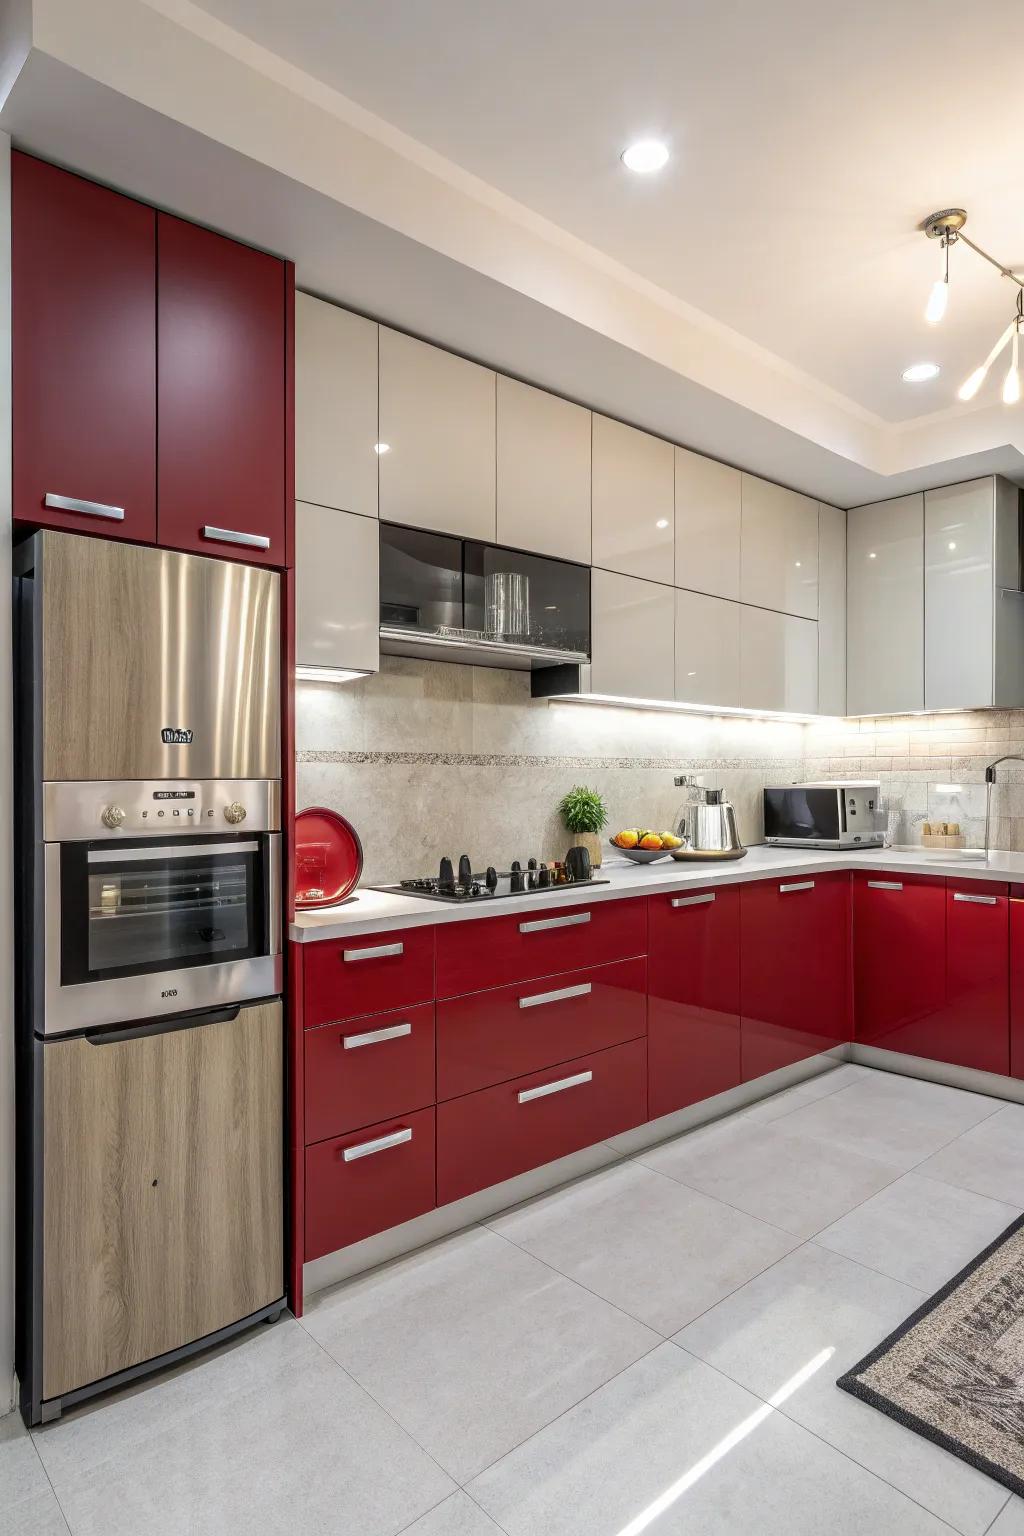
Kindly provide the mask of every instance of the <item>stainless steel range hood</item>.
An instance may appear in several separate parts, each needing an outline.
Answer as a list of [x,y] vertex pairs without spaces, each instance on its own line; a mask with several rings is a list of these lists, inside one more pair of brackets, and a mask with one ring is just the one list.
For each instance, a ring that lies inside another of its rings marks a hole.
[[382,623],[380,627],[380,650],[386,654],[515,670],[549,669],[558,664],[573,663],[586,664],[590,661],[586,653],[490,637],[483,631],[444,626],[430,630],[395,624]]

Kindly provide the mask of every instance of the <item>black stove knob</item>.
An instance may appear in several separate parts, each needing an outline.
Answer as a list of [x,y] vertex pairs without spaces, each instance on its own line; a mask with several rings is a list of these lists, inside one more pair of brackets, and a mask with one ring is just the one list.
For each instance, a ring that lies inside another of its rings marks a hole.
[[513,893],[521,893],[525,889],[523,872],[514,863],[510,875],[510,891]]
[[538,868],[538,863],[536,857],[530,857],[528,860],[528,870],[534,871]]
[[443,887],[449,887],[454,885],[454,872],[451,859],[447,857],[443,857],[440,862],[439,871],[439,884]]
[[488,866],[485,875],[485,883],[488,889],[492,890],[496,889],[498,882],[498,875],[494,866]]
[[510,868],[511,868],[511,872],[516,873],[521,872],[521,862],[517,859],[512,861]]
[[550,872],[546,865],[539,868],[537,881],[539,888],[545,888],[549,886],[550,882]]

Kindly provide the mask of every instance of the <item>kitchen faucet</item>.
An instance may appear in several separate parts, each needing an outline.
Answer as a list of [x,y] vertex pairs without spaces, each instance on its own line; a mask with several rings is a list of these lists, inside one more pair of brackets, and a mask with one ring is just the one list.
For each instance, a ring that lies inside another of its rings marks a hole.
[[987,862],[990,851],[990,829],[992,789],[996,782],[996,767],[1008,761],[1024,762],[1024,756],[1017,754],[1009,754],[1000,757],[989,763],[985,769],[986,805],[984,852]]

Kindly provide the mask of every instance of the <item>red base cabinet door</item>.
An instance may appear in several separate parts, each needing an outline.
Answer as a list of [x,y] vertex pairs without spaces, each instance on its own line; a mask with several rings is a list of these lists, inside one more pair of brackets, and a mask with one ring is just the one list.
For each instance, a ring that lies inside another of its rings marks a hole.
[[435,1135],[434,1110],[430,1108],[382,1122],[305,1148],[305,1258],[307,1262],[411,1219],[435,1207]]
[[[17,151],[12,155],[13,409],[13,516],[33,524],[147,542],[156,537],[156,215],[154,209]],[[47,496],[85,504],[81,509],[46,505]]]
[[303,1017],[305,1029],[383,1011],[404,1008],[432,1000],[434,993],[434,927],[420,927],[360,935],[343,940],[314,941],[302,945],[304,990]]
[[646,1119],[646,1041],[636,1040],[437,1105],[437,1199],[441,1206],[634,1127]]
[[275,565],[285,565],[285,264],[277,259],[178,218],[160,212],[157,225],[159,276],[157,318],[159,427],[157,470],[160,544],[172,548]]
[[1010,1072],[1014,1077],[1024,1079],[1024,886],[1013,886],[1011,890],[1011,898],[1009,904],[1009,973],[1010,995]]
[[1007,885],[996,881],[947,881],[946,960],[946,1002],[940,1017],[934,1022],[931,1048],[925,1053],[933,1059],[1005,1075],[1010,1071],[1009,980],[1009,905]]
[[854,1038],[859,1043],[920,1056],[930,1056],[946,993],[946,890],[943,878],[854,871],[853,878]]
[[637,898],[594,903],[591,907],[530,909],[528,901],[519,914],[472,922],[443,924],[437,929],[437,997],[443,998],[646,954],[648,929],[644,900]]
[[352,1020],[305,1031],[304,1043],[305,1139],[311,1144],[391,1115],[433,1105],[435,1097],[435,1040],[433,1003]]
[[740,888],[729,886],[710,891],[684,892],[649,899],[648,1112],[652,1120],[736,1086],[741,1080],[740,982]]
[[842,872],[749,884],[741,887],[741,1063],[744,1082],[844,1043],[850,1038],[849,1001],[850,901],[848,873]]

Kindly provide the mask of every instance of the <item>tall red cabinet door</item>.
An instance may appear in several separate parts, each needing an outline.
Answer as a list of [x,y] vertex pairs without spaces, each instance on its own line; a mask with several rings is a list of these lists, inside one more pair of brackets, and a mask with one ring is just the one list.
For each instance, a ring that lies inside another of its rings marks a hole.
[[946,991],[946,891],[944,878],[862,871],[855,871],[852,878],[854,986],[854,1039],[859,1043],[914,1055],[930,1056],[938,1018],[944,1006]]
[[17,151],[12,156],[13,510],[16,520],[148,543],[156,534],[156,218],[154,209]]
[[933,1059],[1005,1075],[1010,1071],[1009,981],[1009,912],[1008,885],[998,882],[973,880],[947,883],[946,1005],[934,1026],[928,1056]]
[[849,874],[842,872],[755,883],[741,887],[741,1059],[743,1080],[747,1081],[846,1042],[850,1039]]
[[158,538],[163,546],[275,565],[285,565],[285,264],[277,259],[162,212],[157,223],[159,270],[158,299]]
[[1024,886],[1013,886],[1011,890],[1011,898],[1009,904],[1009,986],[1010,1008],[1010,1072],[1012,1076],[1024,1079]]
[[740,890],[734,885],[706,891],[683,891],[649,898],[648,1113],[653,1119],[731,1088],[740,1083]]

